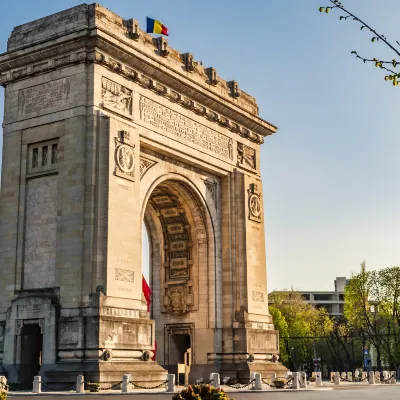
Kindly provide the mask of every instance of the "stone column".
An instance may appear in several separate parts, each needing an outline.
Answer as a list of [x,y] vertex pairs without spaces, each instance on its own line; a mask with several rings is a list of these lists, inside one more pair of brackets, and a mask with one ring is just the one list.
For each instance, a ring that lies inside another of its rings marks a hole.
[[33,393],[41,393],[41,384],[42,384],[41,380],[41,376],[36,376],[34,377],[33,386]]
[[322,387],[322,376],[321,372],[317,372],[316,371],[315,376],[316,387]]
[[298,389],[300,388],[299,377],[299,373],[297,372],[293,372],[292,389]]
[[375,375],[373,371],[369,371],[368,374],[368,383],[374,385],[375,383]]
[[212,376],[212,381],[213,379],[212,385],[217,388],[219,389],[220,387],[220,375],[217,373],[213,373]]
[[76,393],[83,394],[84,392],[84,377],[83,375],[79,375],[77,376],[76,385]]
[[167,392],[174,392],[175,378],[175,374],[168,374],[167,377],[168,382],[167,387]]
[[254,390],[262,390],[262,378],[260,373],[256,373],[254,375],[255,377],[255,381]]
[[125,393],[129,392],[129,388],[130,384],[131,376],[130,374],[125,374],[123,375],[122,388],[122,392]]
[[300,383],[301,381],[300,386],[302,388],[307,388],[307,377],[306,372],[302,371],[301,373],[300,371]]

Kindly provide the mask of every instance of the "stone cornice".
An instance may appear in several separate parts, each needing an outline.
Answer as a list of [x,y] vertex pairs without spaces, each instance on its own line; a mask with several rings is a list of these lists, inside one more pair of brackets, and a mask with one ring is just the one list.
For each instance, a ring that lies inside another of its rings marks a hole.
[[81,49],[81,50],[67,54],[63,56],[45,60],[38,63],[23,67],[10,70],[0,75],[0,84],[5,87],[10,83],[53,70],[59,68],[78,63],[95,63],[101,65],[110,70],[123,76],[133,82],[166,98],[172,102],[176,103],[189,110],[223,127],[228,129],[246,139],[258,144],[262,144],[264,140],[263,136],[250,130],[226,117],[185,96],[142,73],[116,60],[103,52],[96,50],[90,52]]

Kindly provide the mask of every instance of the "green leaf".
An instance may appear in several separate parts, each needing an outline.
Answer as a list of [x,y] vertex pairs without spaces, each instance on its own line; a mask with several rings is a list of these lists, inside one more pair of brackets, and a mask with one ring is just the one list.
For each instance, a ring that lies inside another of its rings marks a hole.
[[325,11],[325,7],[320,7],[319,10],[319,12],[324,12]]
[[357,52],[356,51],[352,51],[351,54],[357,54]]
[[371,40],[371,42],[375,42],[376,41],[376,37],[373,37]]

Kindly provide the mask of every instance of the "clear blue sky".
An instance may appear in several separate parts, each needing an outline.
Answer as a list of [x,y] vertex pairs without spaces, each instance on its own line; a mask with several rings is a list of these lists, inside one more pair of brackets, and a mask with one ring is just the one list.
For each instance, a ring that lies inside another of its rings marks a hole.
[[[133,17],[144,23],[146,15],[161,20],[170,30],[169,44],[181,52],[190,52],[206,66],[214,66],[221,77],[238,81],[241,88],[257,98],[261,116],[279,127],[279,131],[262,146],[261,161],[263,179],[269,290],[291,287],[308,290],[332,289],[335,276],[349,276],[366,259],[368,268],[381,268],[400,264],[400,137],[398,117],[400,87],[394,87],[383,80],[383,73],[371,65],[364,65],[349,54],[352,49],[371,57],[383,55],[393,58],[381,45],[370,43],[370,36],[352,21],[339,21],[337,13],[320,14],[317,9],[329,2],[322,0],[206,0],[193,2],[185,0],[104,0],[100,3],[127,19]],[[0,17],[0,52],[5,52],[7,39],[14,26],[81,3],[73,0],[20,0],[3,2]],[[343,0],[344,4],[389,38],[400,40],[399,18],[400,1]],[[0,121],[3,116],[3,89],[0,93]]]

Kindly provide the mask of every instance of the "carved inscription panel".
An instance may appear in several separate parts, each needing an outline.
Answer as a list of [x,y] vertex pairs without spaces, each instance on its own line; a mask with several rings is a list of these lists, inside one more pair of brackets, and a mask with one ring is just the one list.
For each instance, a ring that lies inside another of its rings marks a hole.
[[145,122],[167,133],[192,143],[195,145],[228,159],[232,159],[232,139],[201,124],[152,100],[145,97],[141,96],[140,101],[140,118]]
[[70,99],[70,83],[69,78],[65,78],[53,81],[27,88],[19,90],[19,97],[18,101],[19,115],[22,116],[44,111],[50,108],[56,107],[68,104]]

